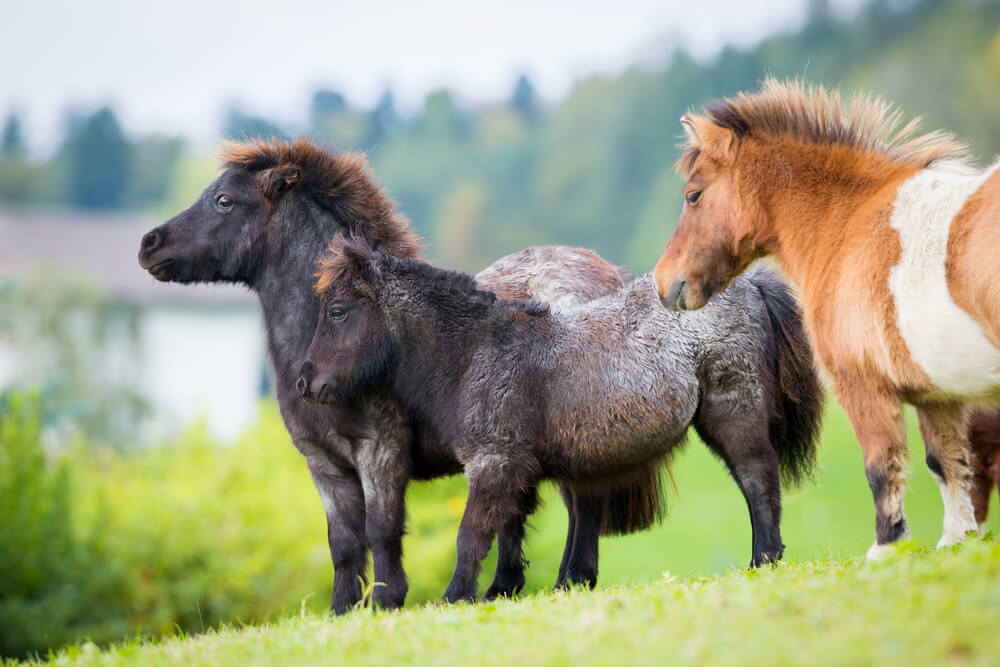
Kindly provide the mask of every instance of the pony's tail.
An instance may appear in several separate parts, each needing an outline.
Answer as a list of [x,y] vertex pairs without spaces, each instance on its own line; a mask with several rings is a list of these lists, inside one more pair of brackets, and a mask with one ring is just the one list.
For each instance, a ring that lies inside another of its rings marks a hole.
[[763,297],[772,332],[771,367],[774,391],[769,419],[769,434],[778,458],[782,482],[793,487],[811,476],[814,467],[823,412],[824,390],[815,366],[813,353],[805,331],[801,311],[790,289],[771,270],[757,269],[749,277]]
[[670,475],[669,465],[671,456],[667,455],[634,468],[612,479],[596,482],[574,481],[560,481],[559,488],[564,501],[569,508],[573,493],[601,501],[601,535],[623,535],[649,529],[665,517],[666,505],[663,484],[665,475]]
[[661,459],[645,465],[636,471],[633,477],[623,485],[615,487],[608,492],[602,524],[602,535],[623,535],[648,529],[661,520],[665,514],[666,505],[663,486],[663,470],[666,466],[667,460]]

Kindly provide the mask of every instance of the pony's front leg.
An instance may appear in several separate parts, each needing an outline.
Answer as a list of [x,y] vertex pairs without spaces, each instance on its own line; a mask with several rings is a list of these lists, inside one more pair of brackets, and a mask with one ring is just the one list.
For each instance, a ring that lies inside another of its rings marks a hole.
[[879,558],[886,546],[910,535],[903,508],[904,481],[907,451],[901,401],[896,394],[882,389],[856,376],[850,378],[836,377],[836,391],[839,400],[852,424],[862,449],[866,474],[873,496],[876,512],[876,541],[868,551],[867,557],[870,561]]
[[406,447],[397,447],[384,437],[376,441],[370,441],[363,445],[364,452],[359,470],[365,497],[365,529],[373,560],[373,578],[372,603],[375,608],[394,609],[403,606],[408,590],[408,584],[402,562],[402,540],[405,530],[405,494],[409,476],[409,455]]
[[970,493],[970,484],[973,471],[970,447],[967,434],[968,410],[961,404],[948,403],[944,404],[924,404],[917,407],[918,419],[926,450],[926,463],[939,487],[944,505],[943,533],[936,547],[940,548],[962,542],[969,533],[975,533],[977,525]]
[[752,550],[750,567],[755,568],[780,560],[785,548],[780,534],[781,504],[780,470],[777,455],[769,436],[766,407],[762,404],[745,403],[741,406],[734,397],[708,392],[703,398],[695,423],[697,432],[704,442],[723,460],[744,496],[750,514],[752,533]]
[[365,534],[365,502],[361,483],[355,471],[346,469],[332,463],[321,452],[307,456],[307,464],[321,498],[327,519],[329,549],[334,569],[334,585],[330,610],[335,614],[342,614],[350,610],[361,599],[368,553]]
[[489,601],[499,597],[512,597],[521,591],[525,583],[524,571],[527,565],[522,548],[527,518],[537,508],[538,502],[537,488],[533,488],[523,494],[517,515],[506,522],[497,537],[498,554],[497,565],[493,581],[483,596],[483,600]]
[[469,492],[466,507],[458,532],[456,569],[442,599],[448,602],[463,600],[475,601],[477,593],[477,580],[482,561],[488,553],[494,537],[503,526],[517,517],[524,504],[523,494],[533,489],[536,481],[527,469],[502,454],[478,455],[464,465],[469,483]]

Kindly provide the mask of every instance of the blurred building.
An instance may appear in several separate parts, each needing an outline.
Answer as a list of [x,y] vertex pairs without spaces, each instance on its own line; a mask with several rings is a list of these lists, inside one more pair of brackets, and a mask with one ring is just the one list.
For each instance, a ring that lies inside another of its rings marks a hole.
[[[204,419],[212,434],[225,440],[233,437],[256,416],[257,404],[267,384],[264,330],[256,299],[246,288],[224,285],[183,285],[158,282],[138,266],[136,258],[140,236],[156,223],[118,215],[86,215],[77,213],[0,210],[0,284],[40,273],[62,280],[88,281],[122,308],[103,309],[101,316],[111,339],[105,347],[99,368],[134,387],[150,408],[137,437],[149,441],[172,435],[197,419]],[[12,385],[31,384],[32,360],[0,335],[0,391]]]

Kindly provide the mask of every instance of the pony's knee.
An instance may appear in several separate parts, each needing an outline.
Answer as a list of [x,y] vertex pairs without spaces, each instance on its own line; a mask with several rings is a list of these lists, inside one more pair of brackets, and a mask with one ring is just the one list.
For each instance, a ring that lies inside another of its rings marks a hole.
[[483,457],[472,466],[467,466],[466,470],[470,483],[470,503],[475,502],[477,506],[475,510],[484,524],[494,531],[500,530],[502,526],[512,519],[529,514],[537,507],[538,499],[537,493],[538,463],[531,460],[494,456]]

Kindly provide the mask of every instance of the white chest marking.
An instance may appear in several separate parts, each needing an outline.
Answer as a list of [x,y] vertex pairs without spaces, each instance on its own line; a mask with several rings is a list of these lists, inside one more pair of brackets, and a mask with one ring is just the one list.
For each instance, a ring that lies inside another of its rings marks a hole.
[[898,232],[902,251],[898,264],[890,270],[889,287],[895,301],[898,327],[914,361],[924,369],[939,392],[972,398],[990,393],[1000,386],[1000,350],[992,346],[977,323],[951,300],[946,280],[945,266],[950,224],[965,202],[1000,164],[981,172],[953,162],[922,170],[902,184],[897,192],[890,223]]

